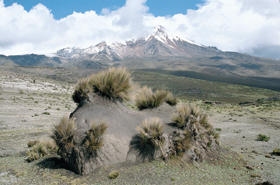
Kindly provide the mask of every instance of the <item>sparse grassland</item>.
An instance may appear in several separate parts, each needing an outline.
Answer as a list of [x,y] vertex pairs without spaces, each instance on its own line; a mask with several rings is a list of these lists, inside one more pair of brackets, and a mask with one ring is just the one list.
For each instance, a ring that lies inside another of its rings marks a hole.
[[[66,69],[22,68],[17,67],[14,74],[3,69],[0,74],[0,84],[1,90],[0,103],[0,184],[134,184],[152,184],[156,182],[163,184],[230,184],[233,180],[237,184],[254,184],[263,180],[268,180],[274,184],[279,184],[280,156],[274,155],[270,158],[266,158],[265,155],[270,155],[274,149],[279,149],[280,109],[280,103],[276,101],[269,102],[265,101],[257,105],[241,106],[231,102],[252,101],[277,93],[274,91],[215,82],[210,83],[206,81],[169,75],[146,72],[136,72],[132,75],[135,80],[154,89],[167,89],[180,96],[185,97],[199,105],[203,111],[207,113],[209,121],[212,121],[215,128],[219,128],[221,146],[228,148],[221,152],[220,158],[210,160],[200,163],[186,164],[182,166],[165,163],[161,160],[136,165],[128,164],[118,164],[110,167],[106,166],[102,167],[98,171],[86,176],[79,176],[68,170],[64,163],[59,156],[53,154],[42,157],[35,161],[29,163],[25,163],[26,152],[30,149],[27,144],[31,147],[37,145],[28,141],[45,140],[49,137],[54,124],[59,123],[60,118],[68,115],[75,110],[76,104],[71,100],[74,84],[78,78],[88,76],[93,71],[85,69],[83,73],[70,72]],[[271,137],[268,143],[256,141],[256,136],[261,132]],[[109,179],[108,174],[115,170],[119,172],[118,179]],[[248,173],[248,169],[243,166],[250,163],[254,169],[253,173]],[[202,100],[213,100],[214,104],[205,104]],[[218,104],[214,101],[222,101],[227,103]],[[70,80],[72,84],[65,82],[66,78]],[[41,113],[49,111],[50,115]],[[251,177],[251,174],[261,176]],[[38,74],[48,78],[41,78]],[[235,134],[234,130],[241,130]],[[31,82],[36,78],[36,83]],[[237,154],[232,152],[236,150]],[[257,153],[251,152],[255,150]]]

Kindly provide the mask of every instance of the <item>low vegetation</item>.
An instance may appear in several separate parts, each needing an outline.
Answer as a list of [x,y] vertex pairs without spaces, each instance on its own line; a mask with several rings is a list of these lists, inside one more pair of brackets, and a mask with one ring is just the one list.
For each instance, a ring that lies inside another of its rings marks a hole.
[[73,144],[73,139],[76,129],[76,124],[74,120],[66,117],[62,117],[58,125],[54,125],[53,132],[51,136],[51,138],[55,141],[57,145],[60,149],[62,148],[69,149],[75,146]]
[[106,123],[103,121],[98,125],[97,126],[95,122],[92,123],[90,129],[85,133],[87,134],[85,144],[86,148],[90,153],[94,153],[97,150],[101,148],[104,144],[104,142],[103,135],[108,127],[107,123]]
[[119,172],[117,171],[113,171],[111,172],[110,172],[108,176],[110,180],[111,179],[115,179],[119,176]]
[[257,138],[258,141],[263,141],[268,142],[270,138],[270,137],[265,136],[267,135],[259,134]]
[[33,147],[27,151],[26,154],[26,161],[31,162],[47,155],[48,155],[52,152],[56,152],[58,148],[55,142],[53,141],[39,142],[41,141],[32,141],[28,142],[28,147]]
[[[179,103],[177,107],[177,112],[173,115],[172,120],[175,124],[176,122],[177,127],[182,128],[186,127],[186,124],[190,121],[195,121],[191,118],[195,117],[197,117],[201,114],[200,113],[198,106],[195,105],[197,104],[191,104],[191,105],[187,103]],[[205,124],[209,122],[203,121],[207,119],[203,117],[202,118],[202,123]]]
[[163,144],[165,141],[163,135],[164,128],[163,125],[162,121],[158,118],[156,117],[152,117],[154,118],[146,119],[144,120],[141,127],[138,126],[137,129],[138,130],[140,139],[141,139],[140,144],[143,145],[149,145],[153,147],[155,149],[160,149]]
[[176,105],[177,103],[177,99],[173,97],[172,93],[170,91],[162,90],[157,90],[154,94],[152,90],[153,89],[146,87],[148,86],[143,86],[140,90],[138,94],[136,96],[136,100],[135,98],[136,105],[140,111],[141,110],[151,108],[155,108],[159,106],[164,102],[168,103],[170,105]]
[[131,72],[126,69],[125,67],[119,68],[114,68],[114,67],[105,71],[101,71],[86,78],[78,80],[77,85],[76,83],[74,94],[73,92],[72,98],[74,102],[79,103],[84,100],[88,98],[88,94],[92,92],[96,93],[100,96],[105,97],[112,100],[130,100],[131,96],[131,92],[134,91],[136,85],[132,82],[131,76]]
[[273,150],[273,154],[276,155],[280,155],[280,148],[274,148]]

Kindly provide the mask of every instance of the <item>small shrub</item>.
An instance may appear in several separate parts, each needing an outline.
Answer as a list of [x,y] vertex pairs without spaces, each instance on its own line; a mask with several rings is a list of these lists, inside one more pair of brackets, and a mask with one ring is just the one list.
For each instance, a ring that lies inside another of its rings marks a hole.
[[273,154],[276,155],[280,155],[280,148],[274,148],[273,150]]
[[207,141],[207,145],[210,149],[212,145],[212,142],[210,140],[208,143]]
[[146,119],[142,122],[142,127],[137,127],[141,141],[140,140],[141,145],[149,145],[151,146],[155,149],[161,148],[162,144],[164,143],[164,139],[162,135],[163,133],[164,128],[162,123],[160,119],[156,117],[152,117],[154,118]]
[[19,94],[24,94],[23,90],[21,90],[20,89]]
[[41,114],[50,115],[50,113],[48,112],[44,112]]
[[59,124],[55,125],[54,126],[52,133],[51,138],[53,138],[59,148],[67,148],[65,149],[71,148],[74,146],[73,143],[73,138],[75,133],[76,127],[74,120],[70,119],[66,118],[68,117],[64,117],[60,120]]
[[39,116],[39,114],[35,113],[34,116]]
[[33,102],[36,103],[38,104],[38,101]]
[[108,175],[109,179],[115,179],[119,176],[119,172],[117,171],[111,171],[113,172],[109,173],[109,177]]
[[263,141],[268,142],[270,138],[271,137],[267,137],[266,135],[259,134],[257,140],[259,141]]
[[103,136],[105,132],[108,127],[108,125],[106,123],[102,121],[99,125],[96,125],[94,121],[91,125],[91,128],[85,133],[87,134],[86,139],[85,145],[87,150],[91,153],[93,153],[97,150],[101,148],[104,144]]
[[223,129],[220,128],[216,128],[216,131],[221,131]]

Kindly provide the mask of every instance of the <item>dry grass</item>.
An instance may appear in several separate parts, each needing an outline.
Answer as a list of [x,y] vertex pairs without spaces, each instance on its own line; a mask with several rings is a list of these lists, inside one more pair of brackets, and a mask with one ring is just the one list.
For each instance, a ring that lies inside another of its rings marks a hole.
[[159,118],[155,117],[149,119],[145,119],[142,123],[142,127],[139,127],[138,125],[137,129],[139,133],[139,137],[141,138],[141,142],[140,140],[141,145],[151,145],[154,149],[158,149],[159,148],[163,145],[164,141],[164,139],[162,135],[163,133],[164,127],[162,122]]
[[[192,123],[197,123],[197,119],[201,114],[199,108],[196,104],[181,103],[177,105],[177,112],[173,114],[172,121],[176,124],[178,128],[184,128],[189,121]],[[205,120],[203,121],[206,121],[206,117],[201,117]]]
[[92,92],[92,88],[89,82],[89,78],[82,78],[84,79],[79,79],[76,84],[75,86],[75,90],[72,96],[72,98],[75,103],[79,103],[84,100],[88,98],[88,93]]
[[93,76],[90,77],[90,81],[93,88],[94,92],[100,94],[98,95],[104,96],[110,99],[114,99],[129,100],[130,98],[130,94],[134,89],[134,85],[131,78],[131,72],[126,69],[125,67],[120,67],[122,68],[110,68],[110,69],[106,71],[102,71]]
[[166,96],[165,101],[165,102],[170,105],[173,106],[177,104],[178,103],[177,99],[173,97],[173,95],[169,90]]
[[177,125],[177,127],[181,128],[185,127],[185,126],[189,120],[190,114],[190,107],[188,103],[181,103],[177,105],[177,111],[174,115],[173,113],[172,121]]
[[76,129],[76,125],[75,121],[66,117],[62,117],[58,125],[54,125],[53,132],[51,136],[52,140],[53,138],[59,148],[64,148],[68,149],[74,147],[73,143],[73,139]]
[[90,153],[94,153],[95,151],[99,149],[103,146],[104,146],[104,141],[103,136],[105,132],[108,127],[107,122],[106,124],[103,120],[99,125],[96,125],[94,121],[91,125],[91,127],[87,132],[87,134],[85,144],[86,148]]
[[33,140],[35,141],[29,141],[27,145],[28,147],[32,147],[38,143],[40,142],[37,140]]
[[136,106],[141,110],[149,108],[155,108],[161,105],[165,100],[168,93],[167,91],[163,90],[157,90],[154,95],[153,91],[152,93],[152,89],[147,87],[148,86],[143,86],[136,97],[135,102],[136,102]]
[[72,96],[72,98],[74,102],[79,103],[84,100],[88,98],[88,93],[93,92],[99,95],[100,96],[105,97],[112,100],[130,100],[131,98],[131,94],[135,89],[136,85],[133,82],[131,78],[131,72],[129,71],[124,67],[118,68],[114,68],[114,67],[105,71],[101,71],[96,74],[93,74],[87,78],[81,79],[77,82],[75,89],[75,91]]
[[[29,162],[33,162],[31,161],[37,160],[41,157],[43,157],[47,155],[51,152],[56,152],[58,148],[57,147],[56,143],[52,140],[50,141],[36,141],[36,143],[31,149],[26,152],[26,160]],[[34,143],[33,141],[32,144]]]
[[208,129],[212,129],[212,125],[210,123],[207,115],[206,114],[202,114],[200,117],[199,122],[204,128]]

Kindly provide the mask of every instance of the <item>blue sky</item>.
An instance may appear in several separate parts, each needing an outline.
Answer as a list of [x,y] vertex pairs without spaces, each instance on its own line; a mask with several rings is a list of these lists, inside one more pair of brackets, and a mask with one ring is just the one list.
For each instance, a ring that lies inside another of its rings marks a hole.
[[[8,6],[12,5],[13,3],[17,3],[24,6],[25,10],[29,11],[33,7],[39,3],[43,4],[49,9],[51,9],[55,19],[59,19],[67,16],[73,13],[73,11],[78,12],[83,12],[93,10],[100,14],[103,8],[108,8],[111,10],[115,10],[121,7],[125,4],[126,0],[4,0],[5,5]],[[169,15],[172,16],[179,13],[185,14],[187,9],[198,9],[197,4],[202,4],[204,0],[150,0],[146,3],[149,8],[149,12],[156,16],[165,16]]]
[[215,46],[219,49],[225,51],[235,51],[269,58],[280,59],[280,4],[278,0],[159,0],[15,0],[0,0],[0,54],[9,55],[35,53],[40,54],[53,53],[60,49],[67,47],[77,47],[84,48],[95,45],[103,41],[108,43],[117,42],[124,42],[128,40],[142,38],[152,33],[154,27],[160,25],[165,27],[168,35],[178,36],[184,39],[188,39],[200,44],[207,46]]

